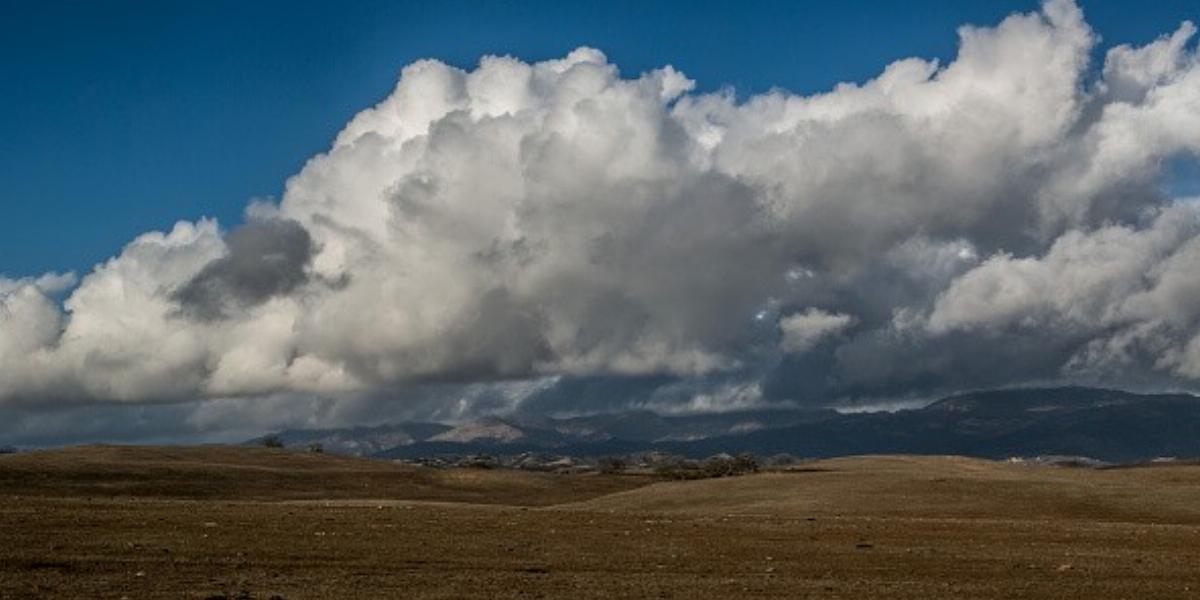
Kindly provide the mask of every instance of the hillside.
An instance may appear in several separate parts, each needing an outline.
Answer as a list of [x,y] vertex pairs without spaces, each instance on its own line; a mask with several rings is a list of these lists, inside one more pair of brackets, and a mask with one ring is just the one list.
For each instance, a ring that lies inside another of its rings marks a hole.
[[445,434],[376,452],[379,457],[402,458],[474,454],[506,455],[533,452],[582,457],[657,451],[698,458],[720,453],[750,452],[763,456],[782,454],[813,458],[866,454],[950,454],[988,458],[1051,455],[1084,456],[1111,462],[1137,462],[1162,457],[1200,457],[1200,399],[1186,394],[1139,394],[1103,389],[1069,387],[983,391],[949,397],[917,409],[888,412],[840,414],[832,411],[768,410],[670,418],[645,412],[619,413],[571,419],[531,421],[491,419],[463,425]]
[[1092,521],[1200,524],[1200,466],[1192,464],[1153,465],[1116,469],[1061,468],[946,456],[858,456],[816,461],[790,471],[765,473],[757,476],[684,482],[665,482],[572,504],[573,509],[696,514],[740,514],[807,517],[822,516],[921,519],[984,519],[1045,520],[1075,519]]
[[[305,448],[312,445],[319,446],[329,453],[351,456],[368,456],[392,448],[426,440],[451,429],[448,425],[433,423],[414,422],[412,423],[388,424],[369,427],[359,427],[285,430],[272,434],[274,438],[289,447]],[[262,445],[265,436],[247,441],[248,445]]]
[[28,495],[52,497],[130,497],[273,501],[323,499],[429,500],[494,504],[544,505],[583,499],[646,484],[645,478],[594,475],[567,479],[545,474],[509,471],[424,469],[381,461],[275,449],[238,447],[143,447],[89,446],[0,456],[0,495]]

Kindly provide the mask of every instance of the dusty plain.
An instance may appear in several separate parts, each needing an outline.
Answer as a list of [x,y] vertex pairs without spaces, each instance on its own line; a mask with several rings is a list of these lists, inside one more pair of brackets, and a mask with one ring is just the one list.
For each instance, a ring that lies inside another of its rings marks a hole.
[[1178,465],[1099,470],[1027,466],[952,457],[856,457],[807,463],[791,471],[698,481],[661,481],[649,476],[563,475],[487,470],[430,470],[377,461],[256,448],[84,448],[0,456],[0,599],[51,598],[339,599],[350,598],[1039,598],[1138,599],[1200,597],[1200,466]]

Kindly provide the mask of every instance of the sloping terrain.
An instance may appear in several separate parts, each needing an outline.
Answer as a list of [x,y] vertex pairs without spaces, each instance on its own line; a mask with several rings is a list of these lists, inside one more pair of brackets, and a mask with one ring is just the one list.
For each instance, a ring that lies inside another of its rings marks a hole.
[[0,495],[64,497],[129,497],[269,501],[316,499],[392,499],[522,505],[545,505],[582,499],[646,484],[646,478],[607,476],[563,478],[548,474],[481,469],[440,470],[398,465],[389,462],[267,448],[223,447],[138,447],[88,446],[57,450],[0,456]]
[[1048,520],[1067,519],[1096,521],[1200,524],[1200,465],[1166,465],[1112,469],[1059,468],[1023,465],[959,457],[871,456],[838,458],[813,462],[791,471],[764,473],[756,476],[683,482],[665,482],[572,504],[570,508],[665,513],[714,514],[730,513],[787,516],[861,516],[925,519],[983,519]]

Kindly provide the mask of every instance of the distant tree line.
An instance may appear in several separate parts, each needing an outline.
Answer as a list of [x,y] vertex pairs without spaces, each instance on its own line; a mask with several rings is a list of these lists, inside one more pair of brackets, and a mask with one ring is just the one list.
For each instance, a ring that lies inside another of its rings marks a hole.
[[671,479],[685,480],[715,478],[735,476],[757,473],[760,469],[759,461],[752,453],[742,453],[735,456],[720,455],[711,457],[698,463],[692,462],[684,462],[659,465],[655,470],[656,475]]
[[[742,453],[735,456],[717,455],[701,461],[678,458],[652,465],[654,474],[663,478],[684,480],[713,478],[735,476],[755,473],[760,470],[760,462],[753,453]],[[597,460],[597,468],[601,473],[614,474],[624,473],[635,467],[645,468],[627,457],[615,456],[608,456]]]

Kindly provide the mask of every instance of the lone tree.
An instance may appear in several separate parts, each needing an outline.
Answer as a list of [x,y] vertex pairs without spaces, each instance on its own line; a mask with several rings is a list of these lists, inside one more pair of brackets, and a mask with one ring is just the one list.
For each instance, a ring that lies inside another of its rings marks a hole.
[[262,441],[263,446],[269,448],[283,448],[284,444],[281,438],[277,435],[272,434],[264,437]]

